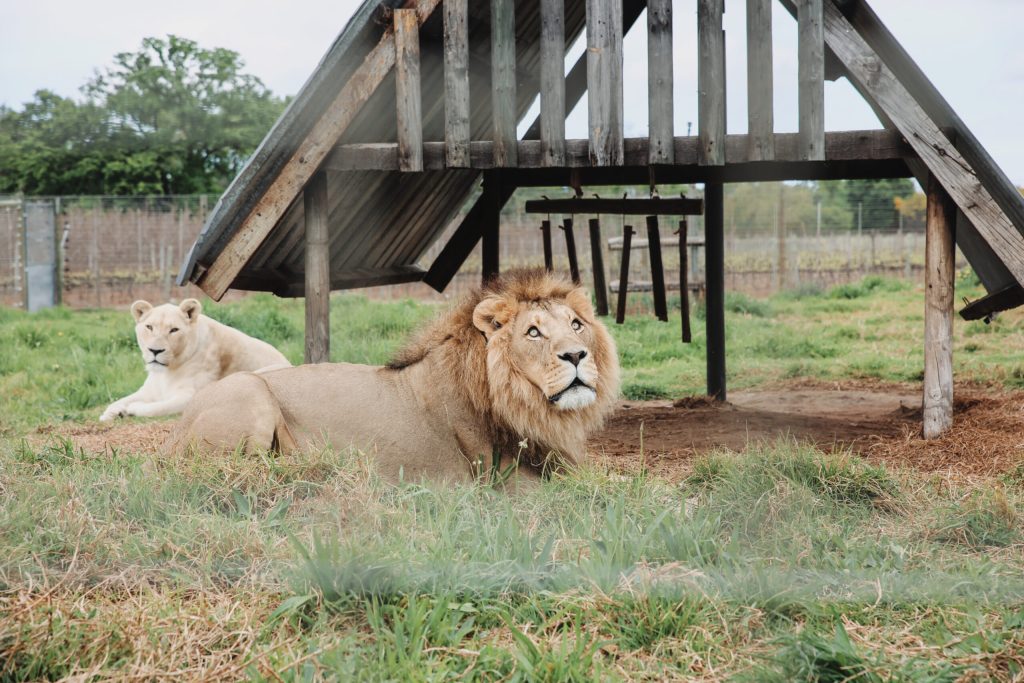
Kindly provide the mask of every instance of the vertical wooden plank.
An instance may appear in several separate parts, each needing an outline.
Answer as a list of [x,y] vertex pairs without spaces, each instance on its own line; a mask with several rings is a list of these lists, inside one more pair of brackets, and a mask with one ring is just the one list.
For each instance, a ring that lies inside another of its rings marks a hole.
[[415,10],[395,10],[394,14],[395,48],[398,158],[400,171],[423,171],[423,149],[420,82],[419,43],[419,21]]
[[698,132],[700,148],[699,163],[703,165],[723,165],[725,160],[726,111],[725,106],[725,63],[723,21],[724,0],[698,0]]
[[625,225],[623,229],[623,238],[620,268],[619,287],[617,296],[616,324],[624,324],[627,297],[630,255],[631,253],[631,240],[633,233],[633,226]]
[[955,235],[956,205],[934,176],[929,174],[927,192],[926,245],[925,353],[924,364],[923,433],[924,439],[933,439],[940,436],[953,425],[953,372],[952,368],[955,258]]
[[492,72],[492,116],[494,127],[494,139],[493,157],[495,167],[517,166],[516,103],[516,50],[515,35],[514,0],[491,0],[491,50]]
[[609,311],[608,305],[607,288],[603,258],[600,223],[600,218],[591,218],[589,222],[589,234],[591,250],[594,285],[594,292],[598,316],[607,316]]
[[562,227],[564,233],[571,278],[575,284],[580,284],[581,281],[575,242],[573,220],[569,218],[566,218]]
[[564,0],[541,0],[540,7],[541,18],[540,73],[540,135],[543,166],[561,167],[565,165],[565,122],[566,112],[564,63],[565,55]]
[[655,314],[659,320],[667,322],[668,318],[665,285],[664,271],[663,267],[658,216],[646,216],[646,221],[648,233],[648,245],[652,276],[652,290]]
[[543,250],[545,269],[549,272],[553,272],[553,257],[551,231],[551,225],[549,220],[543,220],[541,226],[543,246]]
[[647,16],[648,22],[648,72],[649,126],[649,164],[670,164],[674,162],[673,93],[673,49],[672,26],[672,0],[648,0]]
[[482,281],[486,283],[491,278],[499,274],[500,217],[503,204],[501,193],[500,180],[497,173],[491,172],[485,175],[483,190],[485,197],[485,208],[482,223]]
[[312,177],[303,190],[305,232],[305,363],[329,362],[329,306],[330,280],[327,183],[326,174],[321,171]]
[[622,65],[622,0],[586,0],[588,120],[590,161],[595,166],[622,165],[624,156],[623,135]]
[[798,60],[799,116],[799,140],[801,157],[808,160],[824,160],[824,55],[823,0],[798,0]]
[[691,343],[692,337],[691,333],[688,276],[688,223],[686,219],[682,219],[679,223],[679,258],[680,262],[679,271],[681,312],[682,320],[681,338],[683,343]]
[[772,0],[747,0],[747,52],[748,104],[748,144],[747,157],[749,161],[774,160],[773,70],[772,33]]
[[446,165],[450,167],[470,167],[469,145],[471,136],[470,125],[468,27],[468,0],[444,0],[444,10],[445,133]]
[[723,185],[719,182],[710,182],[705,184],[705,220],[706,304],[707,391],[708,395],[719,401],[726,401],[726,378],[724,296],[724,200]]

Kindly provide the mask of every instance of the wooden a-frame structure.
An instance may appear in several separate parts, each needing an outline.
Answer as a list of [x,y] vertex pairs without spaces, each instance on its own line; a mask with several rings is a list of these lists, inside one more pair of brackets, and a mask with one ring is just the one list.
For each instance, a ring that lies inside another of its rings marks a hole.
[[[498,271],[499,212],[517,187],[687,182],[704,184],[707,275],[708,392],[725,398],[723,182],[916,176],[928,196],[925,370],[925,435],[934,436],[950,425],[952,412],[951,354],[954,238],[989,293],[960,312],[973,319],[1024,303],[1024,200],[864,0],[778,0],[798,22],[799,133],[775,134],[772,104],[772,0],[747,0],[748,134],[726,134],[724,0],[694,0],[698,32],[698,136],[677,136],[673,130],[672,59],[672,0],[367,0],[356,12],[314,72],[221,199],[183,265],[178,284],[193,282],[217,300],[230,288],[307,297],[307,361],[327,360],[327,297],[329,290],[422,281],[441,292],[481,239],[485,276]],[[626,139],[623,134],[623,35],[632,29],[649,32],[649,131],[647,137]],[[824,81],[846,77],[864,97],[885,127],[877,130],[829,132],[824,127]],[[482,176],[482,190],[428,271],[414,265],[474,193]],[[565,117],[585,95],[588,99],[588,140],[566,140]],[[566,75],[566,48],[585,33],[587,49]],[[538,95],[541,113],[520,140],[516,128]],[[646,25],[633,29],[646,9]]]

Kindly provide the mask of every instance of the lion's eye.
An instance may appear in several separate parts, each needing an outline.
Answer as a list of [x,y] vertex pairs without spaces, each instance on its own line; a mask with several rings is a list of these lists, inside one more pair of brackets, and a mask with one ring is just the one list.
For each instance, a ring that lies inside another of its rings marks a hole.
[[179,331],[179,328],[174,327],[169,330],[170,335]]
[[571,324],[572,329],[575,331],[579,331],[582,329],[583,325],[578,319],[574,319]]
[[147,324],[146,326],[147,330],[152,331],[153,331],[153,329],[152,325]]
[[538,328],[532,325],[528,330],[527,335],[532,338],[540,338],[541,334]]

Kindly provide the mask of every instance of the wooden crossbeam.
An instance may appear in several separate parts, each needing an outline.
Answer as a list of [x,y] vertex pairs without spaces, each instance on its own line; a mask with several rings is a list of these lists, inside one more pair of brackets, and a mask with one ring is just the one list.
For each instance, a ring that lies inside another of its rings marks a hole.
[[799,131],[802,155],[808,160],[823,160],[825,128],[824,117],[824,85],[825,67],[823,21],[823,0],[798,0],[798,71]]
[[444,0],[444,65],[445,87],[445,128],[446,162],[448,167],[469,167],[469,145],[471,137],[470,117],[469,81],[468,18],[468,0]]
[[418,19],[414,10],[399,9],[394,12],[393,19],[395,35],[396,59],[396,90],[397,130],[399,170],[411,172],[423,171],[423,141],[421,107],[419,29]]
[[702,199],[668,198],[602,199],[597,198],[579,198],[575,199],[552,199],[530,200],[525,203],[524,213],[551,214],[604,214],[652,216],[663,215],[700,215],[703,211],[703,203]]
[[[388,29],[367,55],[284,165],[228,241],[217,258],[199,278],[196,284],[215,301],[221,298],[241,271],[245,264],[267,237],[354,119],[394,66],[396,54],[393,30]],[[409,6],[416,11],[421,26],[439,4],[440,0],[411,0]]]
[[726,103],[725,45],[723,25],[724,0],[701,0],[698,4],[698,133],[701,143],[700,163],[706,165],[721,165],[725,163]]
[[623,93],[623,31],[622,0],[586,0],[586,11],[588,121],[591,163],[597,166],[614,166],[622,163],[624,118],[622,97]]
[[850,74],[892,122],[1018,282],[1024,284],[1024,239],[978,178],[968,163],[883,61],[853,27],[832,2],[826,2],[824,9],[825,41]]
[[649,160],[651,164],[670,164],[674,162],[673,92],[672,0],[648,0],[648,96],[649,118]]
[[773,75],[772,28],[772,11],[773,0],[747,0],[747,51],[748,129],[749,133],[747,155],[748,161],[772,160],[774,155]]

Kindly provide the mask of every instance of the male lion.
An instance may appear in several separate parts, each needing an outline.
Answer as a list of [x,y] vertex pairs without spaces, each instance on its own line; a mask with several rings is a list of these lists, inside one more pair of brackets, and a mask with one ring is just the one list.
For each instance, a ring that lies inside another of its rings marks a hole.
[[545,468],[575,463],[584,455],[587,436],[600,427],[619,395],[619,366],[614,342],[592,309],[587,291],[542,270],[518,270],[502,275],[424,329],[414,341],[385,367],[346,364],[324,364],[233,375],[199,391],[164,446],[166,451],[249,449],[291,450],[326,445],[357,448],[371,455],[384,479],[465,481],[518,463],[517,471],[535,476]]
[[181,412],[199,389],[229,374],[274,366],[290,366],[288,360],[271,345],[202,315],[200,302],[192,298],[182,301],[180,305],[166,304],[154,307],[148,301],[138,300],[131,305],[131,312],[136,322],[136,336],[147,371],[147,378],[139,390],[112,403],[99,418],[102,422],[125,416],[161,416]]

